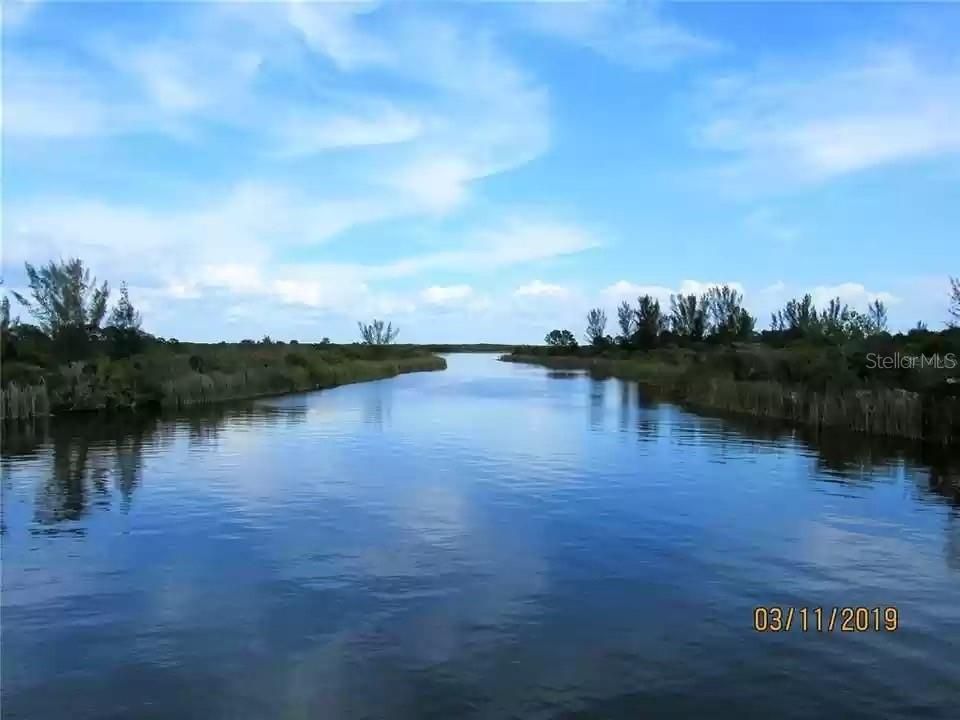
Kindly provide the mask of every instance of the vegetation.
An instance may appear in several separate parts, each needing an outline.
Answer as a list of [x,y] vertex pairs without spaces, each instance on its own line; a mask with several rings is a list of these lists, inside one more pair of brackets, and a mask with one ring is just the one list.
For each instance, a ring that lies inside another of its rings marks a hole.
[[9,298],[0,300],[0,334],[2,338],[2,393],[0,397],[0,418],[19,419],[74,410],[103,410],[185,406],[278,393],[323,388],[414,371],[444,369],[445,361],[419,348],[390,345],[398,334],[391,324],[376,320],[364,329],[364,344],[334,345],[326,338],[315,344],[274,342],[268,335],[258,342],[200,344],[156,337],[142,330],[142,317],[131,302],[126,285],[121,283],[118,300],[108,314],[109,285],[98,283],[78,258],[37,268],[28,264],[29,297],[14,294],[38,322],[37,326],[11,319]]
[[550,347],[556,349],[563,349],[568,350],[577,348],[578,344],[574,335],[568,330],[562,330],[556,329],[549,332],[545,337],[545,343]]
[[[960,326],[934,333],[921,324],[907,333],[889,334],[885,304],[875,299],[863,314],[834,299],[818,311],[810,295],[789,301],[772,316],[770,329],[757,333],[754,319],[743,306],[740,293],[729,287],[717,287],[701,295],[671,295],[669,314],[663,314],[659,301],[645,294],[634,305],[624,302],[616,310],[621,335],[609,343],[602,341],[602,309],[592,310],[587,319],[588,346],[564,345],[558,338],[572,337],[570,331],[554,330],[548,335],[546,347],[520,347],[502,359],[542,364],[554,368],[585,368],[598,375],[611,375],[643,382],[650,390],[696,406],[786,420],[818,427],[845,427],[852,430],[944,442],[960,441]],[[949,312],[958,311],[959,282],[952,280]]]
[[605,332],[607,317],[605,312],[600,308],[593,308],[588,312],[587,321],[586,338],[589,344],[595,347],[603,347],[609,343],[609,339]]
[[392,323],[388,323],[385,325],[383,321],[375,319],[369,324],[365,324],[358,322],[363,343],[369,345],[388,345],[394,342],[399,333],[399,328],[393,328]]
[[948,322],[951,327],[957,327],[960,323],[960,278],[950,277],[951,288],[950,295],[950,302],[948,310],[950,317]]

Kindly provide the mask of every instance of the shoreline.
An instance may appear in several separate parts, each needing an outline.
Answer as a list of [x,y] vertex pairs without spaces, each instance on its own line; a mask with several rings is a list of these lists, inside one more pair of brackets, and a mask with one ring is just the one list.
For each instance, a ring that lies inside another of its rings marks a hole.
[[[148,413],[172,410],[176,411],[226,402],[248,400],[329,389],[346,385],[386,379],[407,373],[441,371],[447,368],[446,360],[436,354],[378,360],[353,360],[326,368],[322,374],[303,373],[298,375],[290,374],[278,378],[264,378],[259,368],[245,367],[232,373],[212,372],[193,372],[161,383],[161,395],[146,400],[123,402],[91,402],[57,407],[50,399],[46,384],[20,386],[12,381],[0,390],[0,422],[12,423],[32,420],[36,418],[75,417],[85,414]],[[134,388],[124,388],[125,392],[132,394]]]
[[793,424],[821,432],[828,430],[840,430],[879,437],[899,438],[926,443],[945,445],[960,442],[960,399],[927,395],[896,388],[855,388],[839,390],[812,390],[799,385],[787,385],[776,381],[738,380],[721,376],[692,376],[686,368],[657,362],[564,355],[550,356],[511,354],[499,356],[498,361],[535,365],[558,370],[584,370],[592,375],[634,381],[651,391],[654,399],[668,400],[697,411],[711,411]]

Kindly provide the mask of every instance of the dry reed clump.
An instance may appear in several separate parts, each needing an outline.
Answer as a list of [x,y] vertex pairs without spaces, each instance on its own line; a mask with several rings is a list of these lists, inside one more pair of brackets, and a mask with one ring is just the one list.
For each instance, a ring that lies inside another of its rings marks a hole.
[[0,420],[21,420],[28,419],[49,414],[50,404],[46,384],[21,387],[15,383],[9,383],[6,388],[0,390]]

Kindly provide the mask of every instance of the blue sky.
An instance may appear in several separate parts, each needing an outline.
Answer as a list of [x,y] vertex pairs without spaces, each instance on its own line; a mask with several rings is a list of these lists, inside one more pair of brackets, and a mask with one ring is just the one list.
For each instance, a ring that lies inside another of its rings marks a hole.
[[537,341],[553,326],[581,331],[586,310],[649,292],[666,301],[670,293],[734,282],[764,327],[771,311],[790,297],[810,291],[821,303],[834,295],[862,309],[875,296],[886,300],[894,327],[943,326],[949,276],[960,272],[960,6],[908,4],[349,3],[92,3],[35,1],[3,4],[3,269],[5,286],[23,289],[23,263],[77,255],[114,286],[125,280],[152,333],[194,340],[257,338],[354,340],[357,320],[382,317],[399,324],[403,341]]

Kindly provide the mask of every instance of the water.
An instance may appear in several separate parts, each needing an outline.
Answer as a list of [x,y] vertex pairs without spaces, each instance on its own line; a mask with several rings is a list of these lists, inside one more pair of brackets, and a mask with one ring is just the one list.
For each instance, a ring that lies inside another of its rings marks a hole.
[[[960,514],[956,501],[934,489],[950,459],[915,457],[908,452],[841,437],[813,446],[789,430],[762,429],[647,403],[632,384],[497,362],[491,356],[452,356],[448,370],[230,406],[183,418],[60,422],[34,438],[8,435],[3,456],[2,698],[4,718],[321,718],[956,717],[960,691]],[[901,618],[897,633],[754,632],[753,607],[897,606]]]

